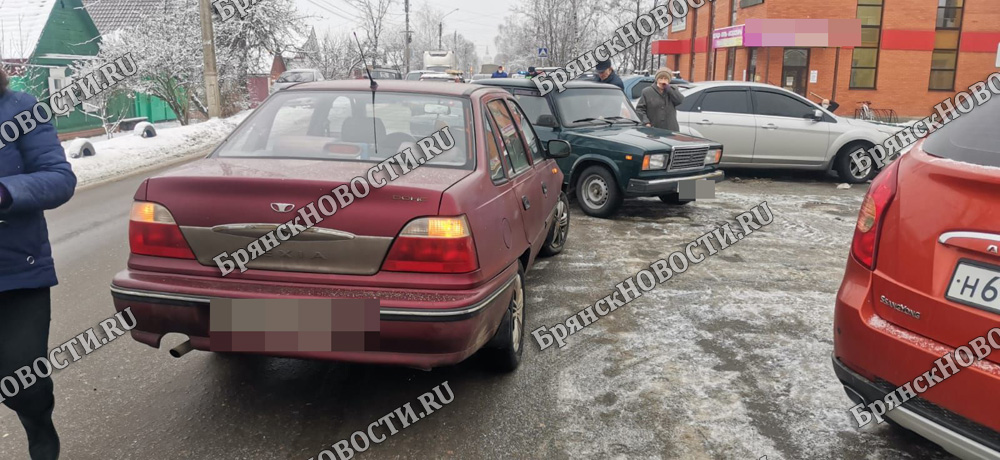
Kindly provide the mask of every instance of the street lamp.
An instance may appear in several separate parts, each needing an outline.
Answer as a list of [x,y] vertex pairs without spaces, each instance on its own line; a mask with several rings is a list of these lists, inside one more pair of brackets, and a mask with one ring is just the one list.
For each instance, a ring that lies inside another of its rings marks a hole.
[[441,50],[443,45],[442,44],[443,21],[444,18],[452,13],[453,13],[459,10],[459,8],[455,8],[455,9],[450,11],[442,16],[439,21],[439,45],[438,49]]

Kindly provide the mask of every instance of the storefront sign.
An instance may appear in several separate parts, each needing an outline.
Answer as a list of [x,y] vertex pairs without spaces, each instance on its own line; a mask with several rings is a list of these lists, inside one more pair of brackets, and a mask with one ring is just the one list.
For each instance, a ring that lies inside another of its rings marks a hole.
[[747,19],[743,36],[743,46],[750,47],[855,47],[861,45],[861,19]]
[[713,30],[712,37],[713,49],[718,48],[739,47],[743,45],[743,39],[744,25],[740,25]]

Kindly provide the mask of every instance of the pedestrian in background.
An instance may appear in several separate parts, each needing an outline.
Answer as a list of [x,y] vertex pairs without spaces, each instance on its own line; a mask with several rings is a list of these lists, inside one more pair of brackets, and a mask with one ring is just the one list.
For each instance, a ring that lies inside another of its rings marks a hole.
[[504,67],[502,65],[497,67],[499,68],[492,74],[492,78],[507,78],[508,74],[504,71]]
[[675,131],[679,131],[676,107],[682,103],[684,97],[676,87],[670,84],[674,72],[667,68],[662,68],[655,73],[655,84],[642,90],[639,100],[636,106],[636,110],[642,122],[647,126]]
[[606,60],[598,63],[595,69],[597,73],[596,78],[596,82],[611,84],[617,86],[624,91],[624,84],[621,78],[617,74],[612,67],[610,60]]
[[[33,109],[37,100],[29,94],[8,90],[8,76],[0,68],[0,127],[5,141],[14,133],[18,138],[0,148],[0,379],[10,376],[16,378],[15,371],[24,366],[32,370],[35,359],[47,356],[51,308],[50,290],[57,282],[44,213],[67,202],[75,192],[76,180],[51,122],[42,123],[38,118],[51,113],[51,109]],[[60,443],[52,420],[54,402],[52,378],[36,376],[37,380],[29,388],[19,384],[17,393],[9,398],[1,382],[0,389],[4,398],[3,404],[16,412],[26,432],[31,460],[58,459]],[[18,124],[14,116],[24,112],[30,117]],[[33,120],[37,127],[26,131],[22,126],[31,126]]]

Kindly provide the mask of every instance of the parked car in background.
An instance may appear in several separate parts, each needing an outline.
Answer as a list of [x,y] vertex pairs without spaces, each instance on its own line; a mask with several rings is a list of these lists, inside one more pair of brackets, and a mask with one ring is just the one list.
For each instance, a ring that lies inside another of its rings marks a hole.
[[515,79],[491,79],[478,84],[502,87],[513,93],[543,141],[555,139],[566,140],[573,146],[572,155],[557,161],[564,174],[566,191],[574,191],[583,212],[596,217],[609,217],[617,211],[625,197],[655,196],[667,204],[686,204],[694,200],[681,198],[679,192],[681,184],[702,181],[721,181],[725,175],[715,167],[724,154],[719,143],[666,130],[642,126],[630,102],[619,88],[597,82],[570,81],[563,92],[553,91],[542,97],[532,81]]
[[294,70],[288,70],[279,75],[279,76],[272,85],[270,90],[271,94],[296,84],[309,82],[324,81],[325,79],[320,71],[315,69],[298,69]]
[[686,98],[678,108],[678,120],[682,132],[723,143],[726,153],[721,167],[734,167],[776,169],[834,170],[842,182],[861,183],[870,180],[878,171],[874,167],[862,169],[849,157],[852,152],[867,149],[882,142],[901,128],[897,125],[881,124],[837,116],[811,101],[793,92],[768,84],[737,81],[696,82],[689,88],[681,91]]
[[[402,75],[397,71],[393,69],[379,68],[374,68],[370,70],[371,77],[376,80],[398,80],[402,79]],[[352,72],[352,79],[369,79],[369,71],[365,69],[354,69]]]
[[401,80],[402,76],[400,72],[396,70],[392,69],[380,68],[376,68],[371,71],[372,78],[379,80]]
[[[1000,326],[1000,215],[995,210],[1000,188],[1000,102],[995,98],[930,134],[875,177],[861,206],[844,277],[837,296],[834,319],[834,369],[852,402],[870,404],[904,384],[920,394],[881,416],[934,442],[961,458],[1000,458],[1000,334],[986,334]],[[969,342],[977,343],[993,352],[983,357]],[[952,367],[934,362],[959,363]]]
[[420,76],[424,74],[433,73],[438,73],[437,71],[427,70],[415,70],[407,73],[404,80],[416,81],[420,80]]
[[[653,76],[634,75],[623,77],[624,91],[628,97],[632,100],[633,106],[637,104],[638,100],[641,95],[642,90],[655,84],[655,79]],[[678,78],[673,78],[670,83],[680,89],[688,88],[692,86],[692,82]]]
[[455,81],[460,83],[464,83],[466,82],[464,74],[462,71],[458,70],[451,69],[444,72],[445,73],[455,78],[456,80]]
[[435,73],[426,73],[421,75],[419,81],[436,81],[447,82],[460,83],[461,81],[460,77],[453,75],[441,72],[437,72]]
[[492,74],[478,73],[477,74],[473,74],[471,77],[471,82],[476,82],[474,81],[492,78]]
[[[186,334],[195,349],[215,350],[219,345],[210,333],[211,299],[373,298],[380,300],[378,351],[306,351],[242,350],[261,354],[430,368],[459,362],[485,347],[495,368],[509,372],[518,366],[525,343],[525,272],[532,268],[536,257],[561,253],[569,230],[568,199],[559,191],[563,178],[554,160],[571,153],[566,141],[542,142],[532,129],[511,94],[493,87],[382,81],[374,95],[365,81],[350,80],[302,85],[271,96],[208,157],[145,180],[136,193],[129,228],[130,253],[127,269],[114,276],[111,288],[116,310],[130,309],[138,323],[131,336],[155,348],[166,333]],[[384,184],[320,221],[316,226],[280,243],[280,252],[251,260],[248,271],[223,277],[212,258],[244,246],[295,216],[291,213],[361,176]],[[456,145],[394,181],[385,170],[364,177],[369,168],[447,126]],[[424,113],[413,115],[411,106],[422,103]]]

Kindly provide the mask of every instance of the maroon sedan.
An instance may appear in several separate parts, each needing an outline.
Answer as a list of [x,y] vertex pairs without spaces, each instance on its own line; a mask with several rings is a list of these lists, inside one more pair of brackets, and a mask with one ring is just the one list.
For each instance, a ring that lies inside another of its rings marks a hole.
[[[208,157],[146,180],[136,193],[129,229],[131,251],[127,268],[113,278],[111,289],[117,311],[130,307],[139,324],[132,331],[133,339],[157,348],[166,333],[181,333],[191,339],[181,346],[213,351],[247,351],[268,355],[401,365],[428,368],[460,362],[484,347],[499,370],[513,370],[519,365],[524,339],[524,275],[538,255],[557,255],[565,245],[569,223],[567,197],[561,192],[562,174],[553,159],[569,155],[569,144],[561,140],[542,144],[511,95],[502,89],[460,84],[384,81],[372,92],[366,80],[305,83],[273,95]],[[406,174],[381,175],[387,183],[246,264],[248,270],[223,275],[213,258],[246,245],[291,219],[298,210],[392,156],[445,127],[454,139],[454,146]],[[306,320],[305,310],[287,306],[310,299],[367,299],[379,306],[367,324],[334,302],[321,321]],[[316,339],[321,331],[337,331],[339,325],[364,323],[364,347],[350,349]],[[236,335],[263,338],[256,349],[234,347]]]

